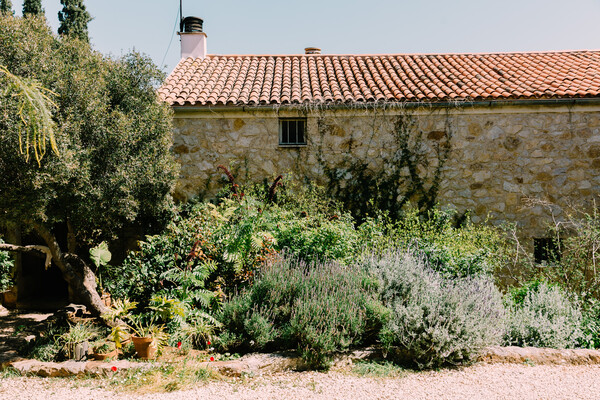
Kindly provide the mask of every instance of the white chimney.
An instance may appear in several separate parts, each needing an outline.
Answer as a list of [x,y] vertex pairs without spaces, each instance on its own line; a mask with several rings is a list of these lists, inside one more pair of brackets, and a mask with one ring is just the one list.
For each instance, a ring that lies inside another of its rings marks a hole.
[[187,17],[182,20],[179,34],[181,41],[181,57],[182,59],[190,57],[204,59],[207,54],[207,36],[203,31],[203,20],[196,17]]

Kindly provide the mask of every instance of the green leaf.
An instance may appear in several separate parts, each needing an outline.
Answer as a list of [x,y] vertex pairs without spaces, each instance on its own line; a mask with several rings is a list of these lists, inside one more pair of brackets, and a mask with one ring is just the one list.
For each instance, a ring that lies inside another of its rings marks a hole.
[[102,242],[97,246],[89,250],[91,260],[92,260],[96,267],[105,266],[111,261],[112,255],[108,248],[108,244],[106,242]]

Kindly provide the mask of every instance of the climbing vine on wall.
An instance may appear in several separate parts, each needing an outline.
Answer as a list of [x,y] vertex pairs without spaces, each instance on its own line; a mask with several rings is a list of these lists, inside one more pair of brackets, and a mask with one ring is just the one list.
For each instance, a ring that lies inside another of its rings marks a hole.
[[[425,213],[435,206],[444,167],[451,150],[452,128],[447,114],[444,130],[425,133],[418,128],[414,116],[404,113],[397,116],[387,116],[392,122],[390,147],[372,157],[353,150],[351,138],[340,161],[333,165],[322,145],[324,137],[331,132],[331,127],[325,118],[318,118],[319,132],[321,136],[321,146],[318,152],[319,162],[326,178],[326,186],[330,196],[343,202],[359,221],[369,215],[373,215],[379,210],[387,211],[392,218],[398,217],[403,207],[409,202],[418,208],[420,212]],[[382,135],[374,128],[372,135]],[[373,118],[382,118],[374,114]]]

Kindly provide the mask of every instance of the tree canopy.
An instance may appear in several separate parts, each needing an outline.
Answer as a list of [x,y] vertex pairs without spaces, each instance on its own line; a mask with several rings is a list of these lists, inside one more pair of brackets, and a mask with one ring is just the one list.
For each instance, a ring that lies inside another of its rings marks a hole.
[[43,15],[44,13],[41,0],[24,0],[23,5],[23,15],[29,15],[27,14],[36,15]]
[[11,0],[0,0],[0,13],[14,15],[14,11],[12,8],[12,4]]
[[91,17],[84,4],[83,5],[83,0],[61,0],[61,4],[63,5],[63,9],[58,14],[60,25],[57,32],[61,35],[70,35],[78,38],[86,42],[89,42],[88,31],[88,24],[91,19]]
[[[171,109],[157,99],[156,87],[165,77],[147,57],[134,52],[115,60],[93,51],[87,43],[53,35],[43,18],[15,18],[11,16],[0,16],[0,64],[13,74],[40,85],[55,94],[52,99],[56,106],[51,115],[54,121],[55,151],[47,152],[38,162],[21,154],[19,139],[23,133],[22,109],[17,97],[7,90],[0,91],[0,224],[17,223],[27,229],[35,230],[45,241],[56,243],[56,253],[61,250],[57,243],[69,243],[70,252],[113,238],[126,226],[146,226],[154,224],[170,212],[172,201],[170,196],[177,174],[177,168],[170,151],[172,143]],[[68,225],[71,240],[63,240],[54,227]]]

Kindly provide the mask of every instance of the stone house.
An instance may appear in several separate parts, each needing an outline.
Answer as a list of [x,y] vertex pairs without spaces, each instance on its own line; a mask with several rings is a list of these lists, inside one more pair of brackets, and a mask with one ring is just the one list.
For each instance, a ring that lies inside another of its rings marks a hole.
[[198,24],[182,28],[182,59],[159,90],[160,97],[172,106],[175,114],[175,151],[182,168],[176,196],[183,198],[216,193],[221,175],[216,165],[230,165],[239,180],[273,180],[279,173],[319,182],[351,197],[362,190],[389,190],[396,201],[434,201],[462,212],[470,209],[474,222],[489,218],[493,223],[516,222],[527,237],[543,237],[549,211],[541,204],[528,205],[526,199],[544,200],[554,204],[553,211],[558,218],[572,207],[589,207],[600,190],[600,51],[588,51],[472,54],[328,55],[313,47],[298,55],[206,55],[206,35]]

